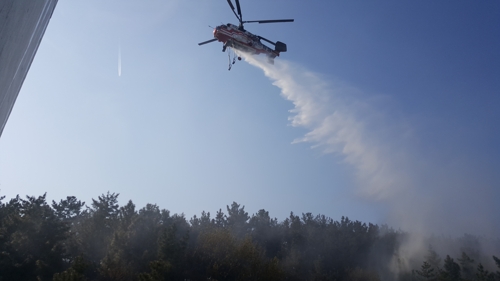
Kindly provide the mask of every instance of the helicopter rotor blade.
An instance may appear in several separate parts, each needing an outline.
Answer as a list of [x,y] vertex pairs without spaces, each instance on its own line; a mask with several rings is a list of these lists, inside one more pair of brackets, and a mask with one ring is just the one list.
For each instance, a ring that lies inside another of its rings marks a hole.
[[278,20],[262,20],[246,21],[241,22],[244,23],[260,23],[258,24],[267,23],[271,23],[288,22],[294,22],[294,19],[282,19]]
[[270,40],[265,38],[261,36],[257,36],[258,38],[267,42],[273,45],[276,45],[276,43],[271,41]]
[[234,10],[235,8],[233,5],[231,0],[227,0],[228,3],[231,9]]
[[[228,3],[233,12],[239,21],[241,22],[241,12],[239,17],[237,13],[236,13],[234,5],[233,5],[231,0],[227,0]],[[237,2],[238,4],[240,3],[238,2]],[[239,5],[238,6],[239,8]]]
[[237,11],[239,15],[240,21],[242,21],[242,15],[240,5],[239,0],[235,0],[236,2]]
[[202,42],[197,45],[201,45],[200,46],[202,45],[216,41],[218,40],[215,38],[213,39]]

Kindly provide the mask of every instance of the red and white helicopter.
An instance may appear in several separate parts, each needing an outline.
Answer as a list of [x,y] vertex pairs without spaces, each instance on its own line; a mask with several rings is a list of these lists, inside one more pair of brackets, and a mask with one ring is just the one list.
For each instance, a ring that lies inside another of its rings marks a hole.
[[[287,48],[286,44],[280,41],[274,42],[260,36],[252,34],[244,29],[243,24],[246,23],[266,23],[289,22],[293,22],[293,19],[269,20],[265,20],[243,21],[241,11],[239,0],[235,0],[236,2],[237,14],[231,0],[227,0],[230,7],[240,23],[238,26],[229,23],[225,25],[218,25],[213,31],[214,39],[213,39],[199,43],[198,45],[202,45],[216,41],[223,42],[223,46],[222,51],[225,52],[227,47],[237,50],[252,54],[266,54],[269,63],[274,64],[274,58],[280,55],[280,52],[286,52]],[[259,40],[263,40],[273,45],[274,45],[274,50],[264,44]],[[231,62],[230,60],[229,71],[231,68]],[[234,57],[232,64],[235,63]],[[241,60],[240,56],[237,60]]]

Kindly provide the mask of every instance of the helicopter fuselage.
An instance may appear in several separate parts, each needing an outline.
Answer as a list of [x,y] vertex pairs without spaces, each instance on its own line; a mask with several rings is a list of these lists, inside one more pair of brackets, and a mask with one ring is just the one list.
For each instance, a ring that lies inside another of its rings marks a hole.
[[[261,36],[253,34],[245,30],[243,26],[246,23],[272,23],[293,22],[293,19],[254,20],[248,21],[244,21],[242,17],[241,8],[239,0],[235,0],[236,6],[236,11],[232,0],[227,0],[229,6],[239,22],[238,26],[229,23],[225,25],[218,25],[213,31],[214,38],[197,44],[200,46],[216,41],[223,42],[223,46],[222,51],[225,52],[228,46],[229,47],[235,50],[257,55],[262,54],[266,55],[269,63],[274,64],[274,60],[282,52],[287,52],[287,47],[285,43],[278,41],[274,42]],[[234,56],[231,64],[230,53],[228,53],[229,57],[229,70],[231,69],[231,65],[235,63]],[[262,40],[274,46],[274,50],[263,44],[261,41]],[[240,55],[237,60],[241,60]]]
[[259,37],[245,30],[239,28],[238,26],[229,23],[225,25],[220,25],[215,28],[213,32],[215,38],[220,42],[224,42],[223,52],[226,47],[230,47],[234,49],[252,54],[265,54],[271,61],[277,56],[279,56],[279,51],[274,50],[263,44],[261,42]]

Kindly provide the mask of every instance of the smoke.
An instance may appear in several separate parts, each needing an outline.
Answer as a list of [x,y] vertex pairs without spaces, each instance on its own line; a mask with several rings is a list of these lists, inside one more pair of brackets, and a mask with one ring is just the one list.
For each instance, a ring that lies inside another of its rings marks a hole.
[[[352,190],[361,198],[377,202],[387,207],[389,212],[385,222],[395,227],[411,233],[410,239],[402,244],[397,255],[409,259],[414,259],[428,250],[428,240],[424,238],[431,234],[462,235],[466,233],[490,236],[498,235],[495,213],[488,204],[494,205],[488,191],[488,185],[472,185],[471,181],[464,178],[479,178],[480,174],[474,174],[468,165],[458,168],[435,155],[425,154],[419,145],[422,141],[412,122],[406,120],[392,103],[390,98],[384,96],[368,97],[358,90],[338,80],[329,80],[298,65],[284,60],[276,60],[275,65],[270,65],[257,56],[242,54],[247,62],[260,69],[281,91],[282,96],[293,103],[294,107],[289,118],[291,126],[304,128],[308,131],[304,136],[293,141],[293,143],[310,143],[311,147],[336,156],[352,170],[353,180],[358,188]],[[463,206],[475,206],[468,209]]]

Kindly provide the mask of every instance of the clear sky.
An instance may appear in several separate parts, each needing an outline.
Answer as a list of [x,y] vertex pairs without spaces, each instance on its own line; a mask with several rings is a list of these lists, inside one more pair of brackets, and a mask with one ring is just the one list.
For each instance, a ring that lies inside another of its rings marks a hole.
[[106,191],[120,193],[120,204],[132,199],[139,209],[149,202],[189,218],[204,210],[212,213],[236,200],[250,213],[265,209],[282,221],[290,212],[323,214],[339,220],[342,215],[365,222],[384,223],[407,230],[441,233],[457,232],[500,236],[500,31],[500,1],[307,1],[291,0],[255,1],[241,0],[243,20],[294,18],[294,23],[246,24],[247,31],[288,44],[288,51],[277,58],[275,66],[267,65],[262,58],[249,57],[227,70],[228,59],[219,41],[199,47],[197,43],[213,38],[211,26],[237,21],[225,1],[177,1],[151,0],[144,2],[119,0],[89,1],[59,1],[0,141],[0,193],[8,197],[47,194],[49,199],[58,201],[72,194],[87,203]]

